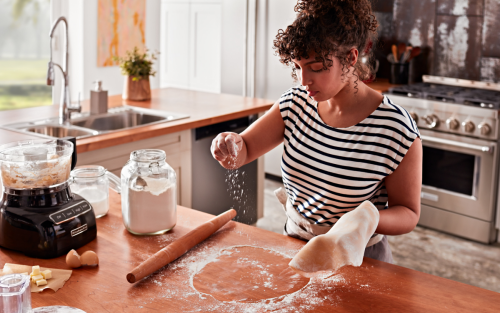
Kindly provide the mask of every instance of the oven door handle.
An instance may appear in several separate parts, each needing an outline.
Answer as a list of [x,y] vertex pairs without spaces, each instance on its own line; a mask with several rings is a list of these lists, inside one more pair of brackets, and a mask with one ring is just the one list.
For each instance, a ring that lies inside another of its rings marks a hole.
[[421,136],[422,141],[425,141],[437,143],[464,148],[478,151],[485,152],[493,153],[494,147],[492,146],[483,146],[465,143],[458,142],[456,141],[439,138],[422,135]]

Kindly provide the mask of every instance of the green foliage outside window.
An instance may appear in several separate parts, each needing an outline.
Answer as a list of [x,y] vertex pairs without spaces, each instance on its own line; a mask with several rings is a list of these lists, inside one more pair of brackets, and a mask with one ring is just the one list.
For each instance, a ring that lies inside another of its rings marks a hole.
[[49,59],[49,38],[48,34],[50,29],[50,0],[0,0],[0,47],[0,110],[7,110],[46,105],[52,105],[52,87],[46,85],[47,64]]

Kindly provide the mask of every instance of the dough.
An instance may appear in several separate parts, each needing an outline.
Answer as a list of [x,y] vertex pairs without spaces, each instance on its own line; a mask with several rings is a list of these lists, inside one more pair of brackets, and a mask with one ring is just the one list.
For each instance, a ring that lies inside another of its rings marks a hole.
[[291,261],[288,265],[305,277],[317,276],[315,274],[328,271],[335,271],[345,265],[360,266],[362,263],[365,249],[368,242],[378,226],[379,218],[379,213],[376,207],[370,201],[363,201],[357,208],[341,217],[337,222],[326,234],[316,236],[307,243]]
[[222,250],[220,255],[214,261],[209,263],[193,276],[193,287],[200,292],[212,295],[216,300],[223,301],[254,302],[261,300],[273,298],[293,293],[301,289],[309,283],[309,279],[301,276],[288,267],[290,259],[279,253],[268,249],[250,246],[236,246]]

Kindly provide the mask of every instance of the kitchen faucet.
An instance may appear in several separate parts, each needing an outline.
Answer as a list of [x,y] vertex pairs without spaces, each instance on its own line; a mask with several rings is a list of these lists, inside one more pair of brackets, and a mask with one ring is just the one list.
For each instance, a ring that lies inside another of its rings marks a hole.
[[[69,86],[68,65],[68,25],[67,21],[65,17],[61,16],[56,20],[52,26],[50,33],[50,60],[48,64],[47,79],[47,85],[54,86],[55,77],[54,72],[54,65],[58,67],[61,71],[63,76],[63,86],[61,96],[59,111],[59,124],[69,124],[70,118],[72,112],[81,112],[81,107],[79,103],[76,107],[71,107],[70,98]],[[52,40],[55,30],[57,26],[60,21],[63,21],[65,25],[65,41],[64,66],[64,70],[60,65],[56,63],[52,62]]]

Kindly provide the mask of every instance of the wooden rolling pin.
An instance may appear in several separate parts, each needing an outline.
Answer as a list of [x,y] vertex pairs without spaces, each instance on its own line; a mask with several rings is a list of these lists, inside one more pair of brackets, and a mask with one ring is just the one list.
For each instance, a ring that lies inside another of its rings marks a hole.
[[237,213],[234,209],[230,209],[206,222],[192,230],[180,238],[159,251],[127,274],[127,281],[130,283],[134,283],[149,275],[173,261],[184,254],[197,244],[203,241],[235,217]]

